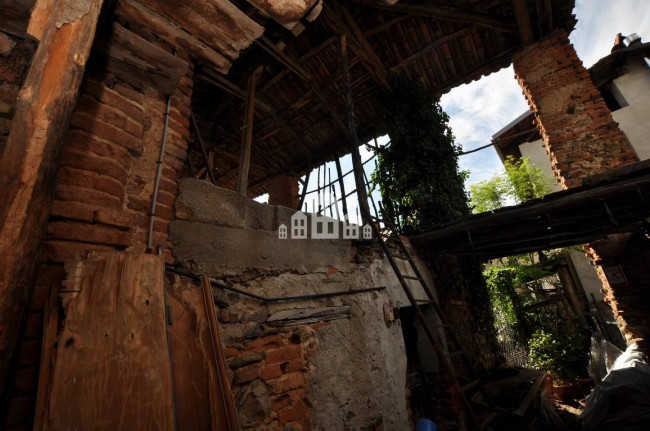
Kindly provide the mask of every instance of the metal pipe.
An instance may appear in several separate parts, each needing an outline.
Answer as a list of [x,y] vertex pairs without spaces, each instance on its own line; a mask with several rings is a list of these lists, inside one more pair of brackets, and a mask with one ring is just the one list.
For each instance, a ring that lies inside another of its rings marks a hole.
[[[294,301],[318,299],[331,297],[351,295],[354,294],[372,292],[386,289],[386,286],[381,286],[362,289],[305,295],[281,297],[265,297],[248,292],[214,280],[210,280],[211,285],[225,290],[230,291],[255,299],[264,303],[270,303]],[[201,277],[188,271],[178,269],[166,264],[166,270],[196,280],[200,280]]]
[[157,169],[154,186],[150,216],[147,240],[147,252],[152,252],[152,240],[155,214],[160,180],[162,171],[164,155],[168,132],[169,116],[171,101],[171,95],[168,95],[166,104],[164,128],[163,133],[162,143],[158,160],[157,161]]

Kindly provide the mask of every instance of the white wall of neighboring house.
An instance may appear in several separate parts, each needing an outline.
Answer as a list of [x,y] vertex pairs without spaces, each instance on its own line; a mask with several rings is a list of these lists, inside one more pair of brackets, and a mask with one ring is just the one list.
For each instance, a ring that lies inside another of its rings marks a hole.
[[587,258],[584,252],[570,247],[569,252],[569,256],[572,263],[590,303],[592,299],[591,295],[592,293],[597,301],[601,301],[605,299],[605,294],[601,292],[602,284],[595,269],[592,264],[589,258]]
[[552,170],[552,166],[550,158],[546,153],[545,148],[545,144],[541,139],[536,141],[520,144],[519,147],[522,157],[525,157],[529,159],[531,164],[542,169],[544,176],[549,180],[550,192],[561,191],[561,186],[556,180]]
[[[650,159],[650,68],[642,59],[637,57],[629,60],[626,65],[626,72],[613,81],[612,92],[622,108],[612,112],[614,120],[618,122],[621,129],[625,134],[636,152],[640,160]],[[618,99],[622,96],[623,100]]]

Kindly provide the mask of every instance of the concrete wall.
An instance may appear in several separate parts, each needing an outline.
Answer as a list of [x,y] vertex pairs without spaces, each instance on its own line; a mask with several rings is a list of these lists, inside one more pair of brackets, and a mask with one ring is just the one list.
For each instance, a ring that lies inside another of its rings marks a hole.
[[650,69],[641,58],[635,58],[628,61],[625,73],[613,81],[613,85],[628,105],[612,113],[614,120],[618,122],[620,127],[636,152],[640,160],[650,159]]
[[[346,240],[278,239],[277,226],[283,223],[288,226],[293,209],[258,203],[200,180],[181,179],[176,204],[176,220],[170,225],[175,260],[183,269],[220,278],[238,288],[267,297],[282,297],[386,286],[380,291],[303,301],[265,303],[232,293],[215,291],[231,381],[242,428],[260,430],[281,429],[350,430],[367,429],[401,430],[409,427],[406,391],[406,353],[400,324],[386,326],[383,316],[383,305],[391,300],[399,307],[409,304],[385,258],[363,242]],[[414,286],[416,299],[426,299],[424,292]]]
[[569,254],[571,262],[579,278],[586,295],[589,301],[593,301],[591,294],[593,294],[597,301],[605,300],[605,294],[601,290],[603,286],[596,270],[591,261],[582,250],[569,249]]

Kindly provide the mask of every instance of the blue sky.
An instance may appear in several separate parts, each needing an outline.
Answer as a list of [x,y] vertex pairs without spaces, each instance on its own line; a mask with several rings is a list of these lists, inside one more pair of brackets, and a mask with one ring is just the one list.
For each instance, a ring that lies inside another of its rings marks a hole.
[[[458,144],[466,151],[490,143],[491,136],[528,109],[527,104],[515,79],[513,69],[509,67],[472,83],[455,88],[441,98],[442,106],[450,116],[450,123]],[[578,20],[577,28],[570,34],[570,39],[583,62],[587,68],[610,52],[617,33],[629,34],[636,33],[642,37],[642,41],[648,41],[650,37],[650,0],[577,0],[574,12]],[[503,167],[493,147],[460,157],[460,168],[471,171],[467,185],[487,179]]]
[[[490,143],[491,136],[529,108],[515,79],[513,69],[509,67],[473,82],[455,88],[441,97],[441,104],[450,117],[450,123],[457,142],[465,151]],[[617,33],[629,34],[638,33],[644,42],[650,40],[650,0],[576,0],[575,14],[578,20],[577,28],[570,34],[570,39],[583,62],[587,68],[610,52]],[[471,171],[466,186],[490,178],[503,167],[494,149],[489,148],[481,151],[460,157],[461,169]],[[351,196],[348,200],[348,206],[354,220],[357,206],[356,196]],[[306,200],[310,213],[314,204],[318,207],[317,194],[310,194]],[[343,172],[351,169],[350,155],[341,158]],[[346,192],[355,189],[353,176],[349,175],[345,180]],[[313,171],[307,190],[316,188],[316,171]],[[362,160],[366,160],[372,155],[362,145],[361,150]],[[328,163],[327,167],[333,176],[337,173],[334,163]],[[366,171],[369,176],[375,164],[370,163],[366,165]],[[266,202],[266,195],[257,199]],[[385,137],[380,139],[380,143],[387,142]],[[337,188],[337,197],[341,196]]]

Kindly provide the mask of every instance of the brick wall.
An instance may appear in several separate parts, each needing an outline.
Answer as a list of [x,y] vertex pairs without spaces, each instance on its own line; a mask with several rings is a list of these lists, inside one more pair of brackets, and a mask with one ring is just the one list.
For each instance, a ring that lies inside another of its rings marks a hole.
[[[633,235],[629,234],[619,234],[591,244],[586,248],[588,256],[598,264],[597,271],[606,294],[605,301],[609,303],[616,317],[618,325],[628,344],[636,342],[646,355],[650,358],[650,289],[650,273],[647,269],[647,263],[650,259],[650,244],[648,239],[642,234]],[[606,269],[615,266],[621,267],[627,283],[611,284],[606,275]]]
[[552,34],[520,51],[514,58],[514,68],[516,77],[535,116],[558,181],[564,189],[580,185],[583,177],[601,173],[637,161],[637,156],[624,134],[620,130],[604,100],[593,84],[588,73],[568,39],[568,33],[564,30],[557,30]]
[[[19,363],[5,426],[9,429],[19,429],[32,423],[41,346],[43,310],[52,286],[59,286],[65,275],[62,266],[64,260],[84,255],[89,250],[108,249],[145,251],[152,194],[163,132],[166,97],[152,88],[136,89],[97,67],[90,66],[81,85],[79,97],[64,142],[64,147],[35,289],[26,320],[27,324],[19,354]],[[192,90],[192,66],[189,58],[185,57],[190,65],[171,101],[169,127],[154,226],[153,246],[163,246],[167,262],[173,262],[168,234],[169,226],[174,217],[173,207],[177,189],[177,181],[183,166],[190,138],[189,125]]]
[[[319,327],[330,324],[325,322],[282,329],[271,327],[256,321],[267,317],[261,306],[258,310],[247,313],[236,313],[222,307],[219,312],[219,320],[225,333],[225,354],[232,385],[232,389],[241,428],[247,430],[265,430],[276,429],[311,430],[310,414],[311,406],[306,387],[308,377],[308,359],[315,351],[317,344],[315,334]],[[240,330],[239,325],[248,323],[248,328],[242,336],[234,335]]]

